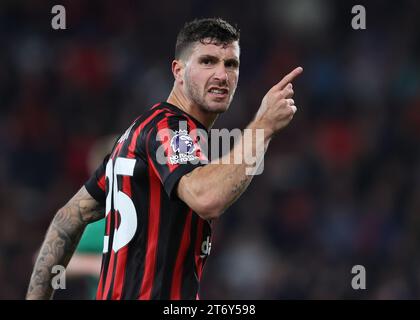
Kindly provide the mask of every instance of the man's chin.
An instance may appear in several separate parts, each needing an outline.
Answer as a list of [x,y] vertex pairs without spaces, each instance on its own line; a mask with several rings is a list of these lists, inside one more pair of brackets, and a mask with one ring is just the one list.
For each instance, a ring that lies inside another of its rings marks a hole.
[[223,113],[227,111],[229,107],[229,103],[223,102],[211,102],[206,105],[206,110],[211,113],[216,113],[218,114]]

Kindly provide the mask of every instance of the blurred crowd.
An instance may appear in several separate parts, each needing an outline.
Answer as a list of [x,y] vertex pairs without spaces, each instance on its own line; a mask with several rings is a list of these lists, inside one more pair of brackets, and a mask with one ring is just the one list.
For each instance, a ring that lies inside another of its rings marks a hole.
[[[202,299],[420,299],[420,1],[370,1],[366,3],[367,30],[353,30],[351,7],[364,1],[300,0],[263,0],[255,2],[213,0],[159,1],[60,1],[66,9],[67,30],[52,30],[51,6],[40,0],[15,1],[1,0],[0,10],[0,299],[22,299],[25,294],[36,253],[54,214],[80,187],[91,174],[92,149],[103,137],[122,133],[139,114],[156,102],[166,100],[173,83],[170,67],[174,52],[176,33],[191,18],[221,16],[241,28],[241,66],[238,90],[229,111],[216,122],[216,128],[243,128],[252,120],[266,91],[296,66],[304,66],[304,73],[294,85],[297,112],[291,124],[272,141],[265,157],[264,173],[255,178],[246,192],[216,223],[211,254],[204,271],[201,293]],[[351,285],[353,265],[363,265],[366,270],[366,290],[354,290]],[[75,298],[61,293],[62,298]]]

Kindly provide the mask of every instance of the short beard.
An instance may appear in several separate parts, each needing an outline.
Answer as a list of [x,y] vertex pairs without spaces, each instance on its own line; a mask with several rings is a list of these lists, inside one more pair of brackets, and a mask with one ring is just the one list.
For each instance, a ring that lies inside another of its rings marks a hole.
[[201,95],[200,93],[200,89],[194,82],[190,80],[188,73],[186,73],[185,76],[185,83],[186,93],[189,98],[194,104],[198,105],[201,110],[208,113],[212,113],[219,114],[225,112],[228,108],[231,102],[232,98],[232,96],[229,97],[229,102],[226,108],[226,110],[220,111],[216,110],[212,110],[206,103],[204,97],[205,92],[204,91]]

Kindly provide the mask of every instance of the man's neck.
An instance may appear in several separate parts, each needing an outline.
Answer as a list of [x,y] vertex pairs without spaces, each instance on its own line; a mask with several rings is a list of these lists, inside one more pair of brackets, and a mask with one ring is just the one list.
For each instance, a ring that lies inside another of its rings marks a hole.
[[168,98],[167,97],[167,102],[177,107],[197,120],[202,124],[208,129],[212,127],[218,116],[217,114],[214,114],[203,111],[200,107],[196,105],[191,103],[180,91],[175,88],[173,88]]

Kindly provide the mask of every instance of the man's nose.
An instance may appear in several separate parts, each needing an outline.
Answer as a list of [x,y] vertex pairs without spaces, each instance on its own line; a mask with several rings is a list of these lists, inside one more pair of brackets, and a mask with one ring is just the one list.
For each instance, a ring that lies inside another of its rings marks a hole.
[[229,80],[228,75],[225,68],[224,64],[219,64],[217,67],[216,71],[214,75],[214,77],[215,79],[224,83],[228,83]]

